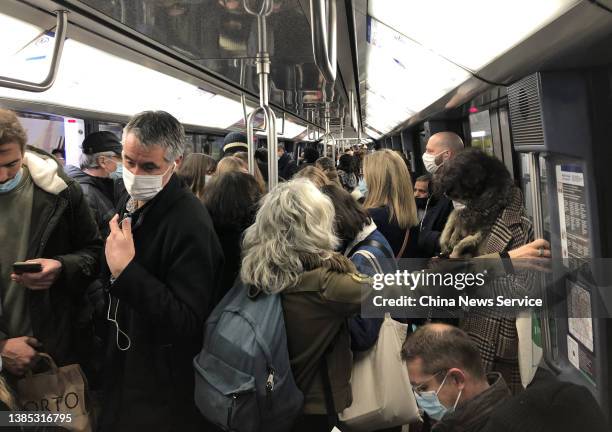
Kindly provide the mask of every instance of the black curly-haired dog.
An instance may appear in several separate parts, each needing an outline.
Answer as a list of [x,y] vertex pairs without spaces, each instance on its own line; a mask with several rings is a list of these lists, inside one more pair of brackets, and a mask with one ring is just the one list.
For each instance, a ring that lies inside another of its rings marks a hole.
[[449,254],[454,257],[476,256],[478,247],[500,214],[510,203],[512,199],[514,186],[509,172],[500,160],[476,148],[469,148],[460,152],[452,159],[446,162],[436,173],[434,179],[436,193],[442,193],[454,201],[465,204],[465,209],[453,211],[440,238],[442,253]]

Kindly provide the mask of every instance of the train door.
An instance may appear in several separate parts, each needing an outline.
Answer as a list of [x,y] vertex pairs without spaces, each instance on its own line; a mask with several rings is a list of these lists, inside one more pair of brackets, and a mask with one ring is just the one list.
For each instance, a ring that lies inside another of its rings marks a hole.
[[604,318],[609,316],[610,291],[606,289],[601,266],[606,246],[600,241],[601,217],[612,217],[603,213],[596,196],[596,189],[604,184],[601,177],[593,171],[593,149],[606,143],[595,142],[591,137],[587,87],[583,75],[577,72],[536,73],[509,87],[508,97],[514,149],[520,153],[520,169],[528,210],[533,220],[536,236],[550,240],[553,254],[553,272],[546,277],[547,290],[545,311],[534,321],[532,345],[542,348],[542,364],[556,372],[559,378],[585,386],[592,392],[601,405],[606,415],[610,415],[610,389],[609,364],[612,348],[609,344],[611,320]]

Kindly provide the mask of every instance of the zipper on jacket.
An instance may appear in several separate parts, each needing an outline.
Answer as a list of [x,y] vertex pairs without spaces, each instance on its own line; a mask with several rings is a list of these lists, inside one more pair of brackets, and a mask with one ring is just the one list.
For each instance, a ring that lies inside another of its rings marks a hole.
[[269,369],[269,373],[266,382],[266,396],[269,408],[270,407],[272,406],[272,393],[274,389],[274,379],[275,371],[274,369],[270,367]]
[[231,431],[233,430],[231,426],[232,421],[232,416],[234,408],[236,404],[238,394],[231,394],[232,402],[230,406],[228,411],[227,422],[226,422],[229,429]]

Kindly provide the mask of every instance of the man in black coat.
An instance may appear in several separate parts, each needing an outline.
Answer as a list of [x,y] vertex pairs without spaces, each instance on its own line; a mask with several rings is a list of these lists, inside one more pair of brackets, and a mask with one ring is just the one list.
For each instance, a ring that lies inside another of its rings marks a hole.
[[278,143],[277,149],[278,163],[278,173],[279,179],[287,181],[291,180],[293,176],[297,171],[297,166],[295,162],[291,157],[286,151],[283,143]]
[[106,242],[106,260],[112,276],[109,287],[109,319],[114,323],[107,361],[107,398],[102,420],[102,431],[191,431],[202,430],[202,419],[194,403],[194,375],[191,361],[202,346],[202,328],[211,308],[223,263],[222,252],[206,209],[195,196],[183,187],[173,173],[176,162],[181,157],[184,146],[184,130],[178,121],[167,112],[148,112],[139,113],[125,126],[123,138],[124,183],[130,198],[122,212],[110,221],[111,233]]
[[[422,221],[420,230],[419,243],[419,248],[423,256],[434,256],[440,252],[439,239],[450,214],[454,207],[453,202],[444,196],[432,194],[428,200]],[[422,157],[425,168],[431,175],[435,174],[442,165],[447,161],[451,159],[464,148],[463,142],[459,136],[452,132],[438,132],[430,137],[426,145],[426,150]]]

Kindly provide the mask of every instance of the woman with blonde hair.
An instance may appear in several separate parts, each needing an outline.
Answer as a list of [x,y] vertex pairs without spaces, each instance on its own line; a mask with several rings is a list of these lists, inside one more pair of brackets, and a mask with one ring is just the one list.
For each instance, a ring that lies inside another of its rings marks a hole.
[[396,258],[416,258],[420,257],[418,246],[418,220],[411,177],[404,161],[398,154],[388,149],[383,149],[367,155],[364,159],[363,168],[364,178],[368,192],[364,206],[380,231],[390,243]]
[[312,165],[310,165],[297,172],[293,178],[304,178],[309,180],[319,189],[324,186],[331,183],[331,182],[323,170]]
[[[262,193],[266,193],[265,192],[267,188],[266,182],[263,177],[262,173],[257,163],[254,164],[255,171],[253,175],[259,186]],[[248,152],[238,152],[233,155],[240,159],[247,168],[248,171]]]
[[211,157],[202,153],[193,153],[186,156],[177,173],[179,177],[191,190],[199,199],[202,199],[205,185],[214,173],[217,165],[216,161]]
[[254,223],[246,231],[242,246],[243,256],[241,271],[242,282],[269,294],[281,294],[291,368],[297,385],[304,394],[303,414],[296,420],[293,432],[302,431],[315,432],[332,430],[332,425],[327,423],[334,414],[327,415],[327,406],[331,406],[331,400],[326,401],[324,388],[329,385],[336,412],[340,412],[352,403],[352,394],[349,382],[352,366],[349,332],[345,320],[359,311],[363,292],[367,294],[371,279],[357,276],[355,267],[347,257],[335,251],[340,243],[334,232],[335,211],[332,202],[311,181],[301,178],[280,184],[264,197]]
[[235,156],[225,156],[219,161],[217,165],[217,169],[215,173],[216,176],[219,176],[225,173],[238,171],[248,173],[248,166],[239,158]]

